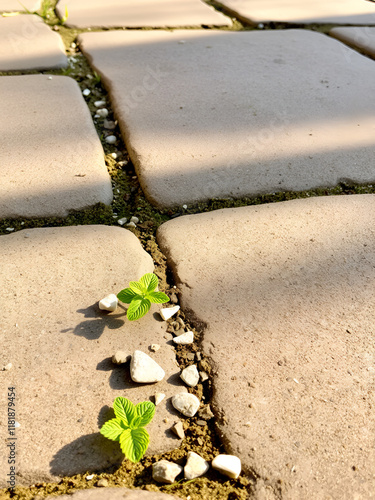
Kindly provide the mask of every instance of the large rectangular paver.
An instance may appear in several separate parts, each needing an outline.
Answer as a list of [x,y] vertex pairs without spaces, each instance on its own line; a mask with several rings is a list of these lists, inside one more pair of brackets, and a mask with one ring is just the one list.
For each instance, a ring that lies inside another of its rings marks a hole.
[[[150,434],[150,453],[162,453],[178,447],[180,442],[169,430],[173,422],[170,399],[174,394],[185,390],[181,385],[173,347],[166,344],[166,323],[156,321],[152,313],[158,310],[158,305],[140,321],[128,322],[124,306],[111,313],[98,310],[98,301],[110,293],[117,293],[128,285],[129,281],[139,279],[144,273],[153,271],[152,260],[132,233],[124,229],[104,226],[80,226],[74,227],[31,229],[0,237],[0,270],[2,318],[0,328],[0,403],[4,413],[0,430],[1,443],[0,464],[0,487],[5,487],[11,464],[7,463],[9,435],[6,417],[8,387],[15,387],[16,420],[20,425],[16,430],[16,485],[29,485],[36,482],[57,480],[61,476],[101,470],[124,459],[119,444],[103,437],[99,431],[104,422],[114,416],[112,406],[116,396],[128,397],[133,403],[152,400],[155,392],[164,392],[168,398],[157,407],[155,418],[147,427]],[[129,364],[115,365],[111,362],[112,355],[119,350],[131,354],[138,349],[150,355],[166,372],[165,378],[156,384],[137,384],[130,381]],[[154,343],[162,346],[158,352],[150,353],[149,346]],[[5,372],[1,369],[10,363],[13,367]]]
[[108,88],[122,133],[146,196],[158,206],[170,206],[220,197],[237,197],[287,190],[302,190],[324,186],[333,186],[344,178],[357,182],[375,181],[373,162],[375,155],[374,116],[367,97],[372,94],[375,77],[375,66],[372,61],[354,52],[348,61],[346,46],[322,34],[299,30],[256,32],[237,32],[181,30],[172,32],[107,32],[82,34],[79,38],[81,47]]
[[216,26],[229,26],[233,23],[229,18],[216,11],[200,0],[113,0],[110,4],[102,0],[60,0],[57,5],[57,11],[61,19],[65,14],[65,10],[67,6],[68,12],[67,26],[80,28],[97,27],[180,27],[207,25]]
[[0,12],[11,12],[24,11],[24,8],[31,12],[35,12],[41,7],[42,1],[40,0],[21,0],[23,1],[15,0],[0,0]]
[[309,24],[314,23],[357,24],[375,24],[375,5],[367,0],[290,0],[286,2],[283,0],[220,0],[219,3],[228,8],[231,13],[248,22],[255,23],[273,22]]
[[173,269],[179,290],[182,308],[192,314],[204,330],[203,347],[212,360],[214,376],[214,408],[219,417],[219,431],[228,452],[240,456],[244,471],[253,471],[258,478],[256,499],[373,499],[375,490],[375,416],[374,412],[375,398],[375,194],[318,198],[224,210],[179,218],[164,224],[158,229],[157,240]]
[[111,181],[104,162],[104,153],[90,114],[79,87],[73,79],[61,76],[31,75],[0,77],[0,94],[2,98],[3,118],[0,123],[0,133],[2,140],[2,146],[0,150],[0,218],[11,217],[30,217],[65,216],[69,210],[85,208],[99,202],[109,204],[112,200]]
[[32,15],[21,15],[13,17],[0,17],[0,71],[31,70],[39,70],[65,67],[68,63],[63,42],[60,36],[49,28],[40,17]]

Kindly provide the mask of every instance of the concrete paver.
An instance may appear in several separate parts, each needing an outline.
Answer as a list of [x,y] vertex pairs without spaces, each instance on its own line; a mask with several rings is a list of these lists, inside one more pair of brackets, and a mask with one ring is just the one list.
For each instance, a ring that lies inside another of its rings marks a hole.
[[172,206],[220,197],[238,197],[287,190],[302,190],[324,186],[333,186],[345,178],[364,183],[375,180],[373,165],[375,146],[373,131],[374,121],[368,102],[375,77],[375,67],[373,62],[354,51],[348,62],[347,47],[325,35],[299,30],[256,32],[238,32],[178,30],[172,32],[129,31],[86,33],[79,36],[80,46],[109,90],[122,133],[145,194],[157,206]]
[[65,14],[66,6],[69,14],[66,22],[67,26],[80,28],[97,27],[180,27],[208,25],[215,26],[228,26],[232,25],[231,19],[216,11],[200,0],[181,0],[177,2],[173,0],[113,0],[110,5],[102,0],[60,0],[57,5],[57,11],[61,19]]
[[34,12],[40,9],[42,1],[40,0],[25,0],[21,2],[18,0],[0,0],[0,12],[13,12],[24,11],[24,7],[31,12]]
[[[179,373],[173,348],[166,344],[166,323],[157,321],[151,313],[137,322],[129,322],[122,306],[112,313],[100,311],[96,302],[109,293],[116,293],[127,286],[130,280],[139,279],[144,273],[153,271],[152,259],[142,248],[137,238],[129,231],[121,228],[102,226],[73,227],[31,229],[0,237],[0,263],[0,281],[2,285],[2,305],[0,369],[12,362],[11,370],[1,372],[2,390],[0,400],[2,408],[7,408],[7,387],[15,387],[16,399],[16,420],[21,426],[16,429],[17,485],[29,485],[36,482],[57,480],[61,476],[100,470],[124,460],[118,444],[101,436],[99,430],[106,420],[113,417],[112,405],[116,396],[125,396],[135,403],[152,399],[155,392],[163,392],[168,397],[157,406],[154,420],[146,427],[150,434],[149,453],[162,453],[178,447],[180,442],[170,429],[175,413],[170,403],[171,396],[186,389],[179,383]],[[131,381],[128,364],[117,366],[110,360],[115,351],[122,350],[131,353],[136,349],[144,351],[163,367],[166,373],[164,380],[156,384],[136,384]],[[4,487],[9,469],[7,454],[3,452],[0,459],[0,487]],[[10,436],[4,424],[0,429],[2,443]],[[151,353],[148,346],[157,342],[162,348],[157,352]],[[159,310],[155,304],[151,312]],[[163,421],[169,417],[169,424]]]
[[[174,500],[172,499],[178,500],[179,497],[156,492],[151,492],[139,490],[132,490],[125,488],[102,488],[98,489],[94,489],[78,491],[71,495],[64,495],[59,498],[62,500]],[[46,497],[51,500],[56,497]]]
[[324,197],[218,211],[175,219],[164,224],[158,230],[157,239],[171,266],[181,293],[180,302],[184,311],[189,311],[204,328],[203,350],[211,357],[214,371],[214,408],[220,420],[219,428],[228,453],[241,457],[244,472],[253,471],[260,477],[256,498],[312,499],[375,498],[375,453],[373,445],[375,436],[374,397],[375,372],[374,339],[375,279],[375,195]]
[[230,12],[246,22],[255,23],[280,22],[283,23],[300,23],[304,24],[319,23],[356,24],[375,24],[375,5],[365,0],[305,0],[301,2],[298,0],[290,0],[286,2],[282,0],[220,0],[220,4],[228,8]]
[[33,70],[39,70],[66,67],[68,63],[63,42],[60,36],[54,32],[44,23],[40,17],[33,15],[20,15],[15,17],[0,17],[0,71]]
[[6,76],[0,78],[0,93],[3,101],[2,105],[3,119],[0,124],[0,132],[2,139],[2,146],[0,152],[0,168],[2,181],[0,187],[0,217],[32,217],[65,216],[72,209],[80,209],[101,202],[108,204],[112,202],[112,192],[110,178],[104,162],[104,153],[89,112],[77,83],[70,78],[61,76],[35,75],[26,76]]
[[[375,27],[340,27],[338,28],[333,28],[329,33],[331,36],[345,43],[351,47],[355,48],[359,50],[365,54],[375,59]],[[352,52],[349,48],[347,52],[349,59],[352,53]]]

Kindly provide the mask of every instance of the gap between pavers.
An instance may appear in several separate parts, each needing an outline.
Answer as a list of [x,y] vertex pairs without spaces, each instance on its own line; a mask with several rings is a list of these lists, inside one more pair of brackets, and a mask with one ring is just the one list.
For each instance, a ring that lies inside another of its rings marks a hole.
[[374,119],[367,97],[372,94],[375,77],[375,66],[372,61],[354,51],[348,61],[347,47],[326,35],[300,30],[253,32],[235,32],[188,30],[178,30],[173,32],[141,31],[86,33],[79,36],[80,47],[109,90],[113,108],[142,187],[148,199],[159,207],[176,206],[216,198],[251,196],[279,191],[296,191],[335,185],[343,179],[363,183],[374,181],[373,159],[375,154]]
[[[329,33],[331,36],[339,40],[369,56],[375,60],[375,27],[340,27],[338,28],[333,28]],[[353,51],[349,48],[347,50],[347,55],[349,62]]]
[[41,8],[42,0],[2,0],[0,2],[0,12],[22,12],[26,9],[31,12],[35,12]]
[[73,79],[64,76],[29,75],[25,76],[4,76],[0,78],[0,94],[3,100],[2,105],[3,118],[0,124],[0,133],[2,140],[2,146],[0,150],[0,170],[1,174],[0,195],[0,218],[67,216],[69,210],[79,210],[93,205],[99,202],[110,204],[113,198],[110,178],[104,160],[104,152],[89,111],[78,85]]
[[68,8],[68,17],[65,24],[70,27],[79,28],[107,27],[105,28],[122,27],[140,28],[145,27],[181,27],[206,25],[211,26],[232,26],[231,19],[217,11],[200,0],[112,0],[111,4],[102,0],[59,0],[56,10],[61,19],[65,16],[65,8]]
[[230,13],[249,23],[263,23],[274,22],[302,24],[323,23],[348,24],[359,24],[363,25],[375,24],[375,5],[368,1],[364,0],[305,0],[302,2],[298,0],[290,0],[286,2],[282,0],[219,0],[219,4],[227,8]]
[[214,383],[213,405],[219,419],[219,431],[228,451],[241,457],[244,472],[254,472],[259,480],[256,498],[313,499],[374,498],[375,484],[375,416],[375,325],[374,321],[375,299],[375,195],[354,195],[298,200],[259,206],[222,210],[199,215],[184,216],[164,224],[158,229],[157,240],[173,270],[176,284],[181,292],[180,303],[204,328],[203,348],[214,364]]
[[[178,448],[180,441],[169,429],[177,417],[170,400],[173,395],[186,390],[181,381],[173,347],[166,344],[171,335],[166,333],[166,323],[157,320],[153,315],[160,308],[155,305],[150,313],[139,321],[128,322],[124,306],[111,313],[99,311],[97,302],[109,293],[117,293],[128,285],[129,281],[139,279],[144,273],[153,271],[153,260],[142,248],[137,238],[129,231],[121,228],[102,226],[79,226],[73,227],[31,229],[0,237],[0,270],[2,319],[0,330],[0,369],[10,363],[14,366],[8,371],[0,371],[1,386],[0,403],[4,413],[7,407],[7,388],[14,386],[16,395],[16,420],[21,425],[16,430],[16,459],[17,485],[27,486],[36,482],[55,481],[62,476],[103,470],[113,464],[120,464],[124,458],[117,442],[110,441],[98,433],[105,420],[115,417],[112,408],[115,397],[124,395],[134,403],[151,400],[156,391],[166,393],[166,399],[157,406],[155,418],[147,427],[150,437],[149,453],[162,453]],[[166,372],[165,378],[156,384],[135,384],[130,379],[129,364],[117,366],[112,363],[111,357],[118,349],[131,354],[137,349],[149,354]],[[4,487],[9,469],[6,441],[9,437],[4,414],[0,428],[2,448],[0,455],[0,487]],[[149,346],[155,342],[162,347],[158,352],[150,353]]]
[[[98,489],[93,489],[74,492],[73,495],[67,495],[59,496],[60,500],[179,500],[180,497],[178,497],[157,492],[151,492],[139,490],[132,490],[125,488],[102,488]],[[57,498],[54,496],[49,496],[48,499],[51,500]]]
[[65,48],[60,36],[49,28],[40,17],[33,15],[19,15],[14,17],[0,17],[0,71],[17,71],[40,70],[67,67],[68,61],[65,52]]

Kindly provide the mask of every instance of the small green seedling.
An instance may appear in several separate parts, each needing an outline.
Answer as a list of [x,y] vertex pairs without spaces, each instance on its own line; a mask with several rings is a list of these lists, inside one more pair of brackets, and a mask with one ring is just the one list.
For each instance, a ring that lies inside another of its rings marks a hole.
[[130,304],[127,313],[127,318],[131,321],[139,319],[145,315],[149,310],[151,306],[151,303],[164,303],[169,301],[168,296],[162,292],[156,291],[158,284],[158,279],[156,275],[152,273],[148,273],[141,277],[139,281],[130,282],[129,287],[121,291],[117,294],[117,298],[123,303]]
[[113,407],[116,417],[106,422],[99,432],[105,437],[114,441],[119,441],[122,450],[127,459],[135,463],[140,461],[147,449],[150,441],[148,432],[144,428],[147,424],[151,422],[155,412],[155,405],[151,402],[142,402],[135,405],[125,397],[116,397],[114,403]]

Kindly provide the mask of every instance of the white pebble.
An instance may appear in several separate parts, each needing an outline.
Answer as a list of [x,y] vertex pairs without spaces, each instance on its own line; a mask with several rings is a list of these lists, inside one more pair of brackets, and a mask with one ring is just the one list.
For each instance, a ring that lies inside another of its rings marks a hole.
[[181,44],[185,44],[185,40],[179,40],[179,42],[177,43]]
[[188,207],[186,204],[181,207],[186,210]]
[[[115,153],[111,153],[111,157],[114,159],[118,158],[117,157],[117,154]],[[120,191],[118,190],[117,190],[118,192]]]
[[3,371],[9,371],[12,367],[13,366],[12,363],[8,363],[7,365],[3,367]]
[[154,463],[152,467],[152,476],[154,480],[161,483],[165,483],[172,484],[175,480],[178,475],[183,471],[183,467],[179,465],[169,461],[165,460],[161,460],[161,461]]
[[76,43],[72,42],[70,45],[71,48],[75,49],[77,47]]
[[161,347],[160,345],[156,344],[152,344],[150,347],[151,351],[155,352],[159,350]]
[[212,467],[217,470],[224,475],[234,479],[238,478],[241,472],[241,462],[239,458],[235,456],[231,455],[221,454],[214,458],[212,462]]
[[102,108],[102,109],[97,110],[97,114],[102,118],[106,118],[107,117],[109,113],[107,109],[106,108]]
[[169,319],[179,311],[180,307],[179,305],[173,307],[167,308],[163,308],[160,310],[160,314],[163,320],[166,321]]
[[14,228],[12,228],[8,227],[7,229],[6,227],[6,231],[10,232],[14,231]]
[[127,218],[125,217],[122,218],[117,221],[119,225],[120,223],[121,227],[123,225],[127,222]]
[[190,344],[194,342],[194,334],[192,331],[188,331],[172,339],[175,344],[186,345]]
[[204,382],[209,379],[209,375],[205,372],[204,371],[200,372],[201,383],[202,382]]
[[187,460],[186,464],[184,468],[184,478],[190,480],[199,477],[203,475],[208,471],[209,467],[209,463],[196,453],[191,451],[189,451],[187,455]]
[[136,224],[135,223],[131,221],[131,222],[128,223],[127,226],[128,227],[136,228]]
[[54,77],[50,76],[49,75],[48,80],[52,80],[53,78]]
[[127,353],[123,351],[117,351],[112,357],[112,362],[115,364],[121,364],[125,363],[130,359],[130,355]]
[[98,100],[100,101],[95,101],[94,103],[95,107],[100,107],[106,105],[106,101],[102,100]]
[[166,397],[164,393],[156,393],[154,397],[155,401],[155,406],[156,406],[162,402],[165,398]]
[[185,434],[182,422],[180,421],[179,421],[172,427],[172,431],[181,439],[183,439],[185,438]]
[[86,480],[88,480],[88,481],[93,479],[94,478],[94,474],[93,474],[86,476]]
[[105,139],[106,143],[110,144],[114,144],[117,140],[116,136],[112,135],[105,137]]
[[128,161],[121,161],[117,163],[119,164],[118,165],[121,167],[122,167],[128,164]]
[[139,218],[135,216],[132,216],[130,220],[130,222],[134,222],[132,223],[137,224],[139,222]]
[[149,356],[141,351],[136,350],[132,356],[130,367],[130,374],[133,381],[139,383],[154,383],[160,381],[164,378],[165,374],[164,370]]
[[86,90],[83,90],[82,94],[85,96],[89,96],[91,92],[89,89],[84,89]]
[[118,305],[118,300],[116,295],[114,294],[110,294],[104,298],[99,301],[99,309],[109,311],[115,311]]
[[191,417],[195,415],[199,408],[200,402],[198,398],[195,395],[187,393],[182,393],[175,395],[172,399],[172,404],[175,409],[187,417]]
[[180,377],[187,385],[191,387],[195,387],[198,384],[199,380],[199,373],[196,365],[191,365],[183,370],[180,375]]

